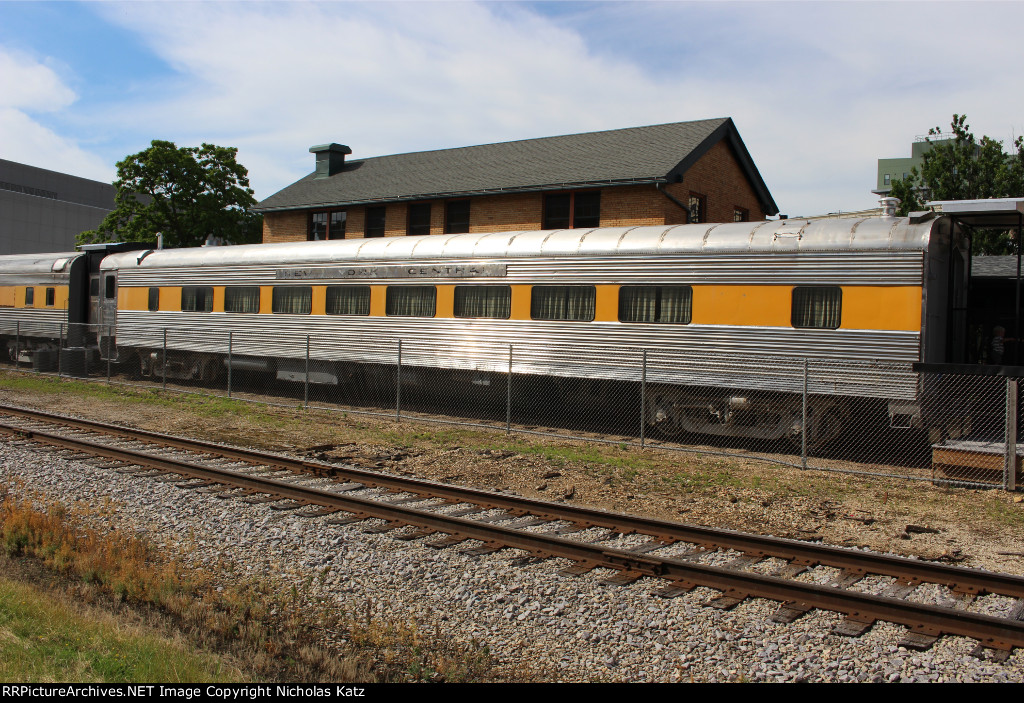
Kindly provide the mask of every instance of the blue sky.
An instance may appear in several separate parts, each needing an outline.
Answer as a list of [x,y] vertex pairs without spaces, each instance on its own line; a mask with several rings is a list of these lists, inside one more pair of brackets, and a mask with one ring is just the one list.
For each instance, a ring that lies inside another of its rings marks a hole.
[[0,2],[0,157],[109,182],[118,160],[160,138],[191,146],[205,141],[237,147],[258,198],[265,198],[312,170],[311,145],[334,141],[350,145],[354,158],[622,127],[731,116],[777,203],[786,214],[816,214],[875,206],[872,189],[877,158],[908,156],[912,140],[932,126],[947,127],[954,112],[967,114],[975,132],[1006,141],[1024,133],[1023,51],[1018,32],[1024,24],[1024,2],[267,2]]

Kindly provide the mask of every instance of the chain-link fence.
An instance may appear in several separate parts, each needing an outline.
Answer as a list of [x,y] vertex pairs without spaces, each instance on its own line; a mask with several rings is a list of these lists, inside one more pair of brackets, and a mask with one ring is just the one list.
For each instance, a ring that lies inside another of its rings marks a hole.
[[352,341],[324,335],[267,336],[248,332],[209,332],[20,322],[0,326],[5,363],[20,370],[226,396],[244,400],[386,415],[394,418],[489,427],[506,431],[757,459],[798,467],[962,485],[1016,488],[1019,461],[1018,378],[995,376],[984,366],[975,374],[950,375],[915,371],[910,364],[878,361],[682,353],[663,350],[570,345],[381,338]]

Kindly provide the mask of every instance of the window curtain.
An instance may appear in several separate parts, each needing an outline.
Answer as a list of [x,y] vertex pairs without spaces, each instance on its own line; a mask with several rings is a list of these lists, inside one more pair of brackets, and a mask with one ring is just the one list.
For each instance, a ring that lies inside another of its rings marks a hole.
[[272,313],[295,314],[311,314],[311,287],[300,286],[290,287],[279,287],[273,287],[272,308]]
[[182,300],[181,307],[182,311],[203,312],[211,312],[213,307],[213,287],[182,287]]
[[249,313],[258,313],[260,301],[260,287],[225,287],[225,300],[224,307],[226,312]]
[[535,286],[532,291],[531,304],[531,315],[532,319],[551,320],[591,321],[594,319],[596,290],[593,286]]
[[692,299],[692,288],[688,286],[625,286],[620,289],[619,298],[619,320],[625,322],[639,322],[673,324],[689,324],[691,319]]
[[509,286],[455,286],[455,317],[508,319],[510,315],[510,306],[511,290]]
[[837,329],[840,325],[841,319],[841,289],[837,287],[796,287],[793,291],[792,323],[794,327],[805,328]]
[[388,286],[386,294],[386,315],[393,316],[433,317],[435,313],[436,297],[436,290],[434,286]]
[[329,286],[327,290],[326,305],[326,313],[330,315],[368,315],[370,306],[370,286]]

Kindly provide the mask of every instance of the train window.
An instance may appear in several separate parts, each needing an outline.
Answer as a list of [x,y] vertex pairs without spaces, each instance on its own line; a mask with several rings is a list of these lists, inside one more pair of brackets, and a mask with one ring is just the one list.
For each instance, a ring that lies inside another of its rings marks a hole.
[[326,314],[333,315],[357,315],[364,316],[369,314],[370,308],[370,286],[328,286],[326,290]]
[[213,304],[213,287],[187,286],[182,288],[181,301],[181,310],[187,312],[212,312]]
[[51,287],[47,287],[45,290],[45,305],[48,307],[53,307],[55,304],[55,289]]
[[595,314],[596,290],[594,286],[533,286],[531,300],[531,318],[537,320],[552,320],[593,321]]
[[457,285],[455,289],[454,302],[454,316],[462,318],[482,318],[509,319],[511,304],[511,286]]
[[99,277],[90,279],[90,297],[97,298],[99,297]]
[[792,304],[792,325],[797,328],[837,329],[841,322],[842,290],[837,286],[798,286],[793,289]]
[[433,317],[436,309],[436,288],[432,286],[388,286],[386,290],[386,316],[393,316]]
[[284,314],[311,314],[312,288],[307,286],[274,286],[272,296],[272,312]]
[[637,322],[671,324],[690,324],[692,314],[692,288],[688,286],[622,286],[619,292],[619,306],[618,319],[622,322]]
[[34,287],[26,287],[25,292],[25,306],[34,306]]
[[257,286],[231,286],[225,287],[224,312],[239,313],[258,313],[260,305],[260,288]]
[[112,301],[116,296],[116,277],[113,275],[107,275],[105,279],[105,298]]
[[154,312],[159,310],[159,287],[150,287],[148,290],[148,311]]

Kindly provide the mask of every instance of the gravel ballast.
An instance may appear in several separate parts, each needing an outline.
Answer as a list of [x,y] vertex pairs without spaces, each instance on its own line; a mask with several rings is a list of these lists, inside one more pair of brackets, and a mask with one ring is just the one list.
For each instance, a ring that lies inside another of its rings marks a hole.
[[[958,681],[1024,682],[1024,655],[1019,651],[1003,664],[971,657],[974,641],[946,636],[927,652],[909,651],[897,645],[906,628],[882,623],[857,640],[830,634],[842,616],[817,610],[787,626],[768,620],[779,606],[763,599],[750,599],[729,612],[703,606],[716,592],[702,588],[668,601],[652,594],[663,582],[647,578],[621,588],[597,583],[610,572],[598,570],[577,578],[558,576],[559,559],[513,566],[514,553],[507,551],[475,557],[363,532],[361,525],[331,526],[322,518],[310,518],[181,489],[149,478],[132,477],[0,442],[0,477],[14,491],[31,492],[42,500],[105,506],[101,525],[136,534],[173,549],[189,562],[209,568],[230,560],[238,574],[308,584],[307,598],[415,624],[425,638],[435,637],[487,646],[508,678],[556,681]],[[1006,599],[982,598],[972,607],[995,613],[1007,610]],[[817,582],[829,581],[835,570],[817,569],[802,576]],[[944,597],[931,586],[919,597],[933,603]],[[888,581],[861,583],[860,588],[880,591]]]

